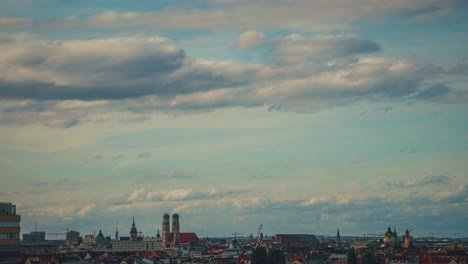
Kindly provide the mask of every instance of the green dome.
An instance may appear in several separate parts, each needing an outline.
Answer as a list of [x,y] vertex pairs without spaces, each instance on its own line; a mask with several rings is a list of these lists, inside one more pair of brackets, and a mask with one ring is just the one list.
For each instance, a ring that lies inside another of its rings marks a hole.
[[106,244],[107,242],[107,241],[103,234],[101,230],[100,230],[98,235],[95,240],[96,240],[96,243],[99,244]]
[[163,217],[164,218],[169,218],[170,217],[169,214],[165,213]]
[[172,217],[175,218],[179,218],[179,215],[176,213],[174,213]]

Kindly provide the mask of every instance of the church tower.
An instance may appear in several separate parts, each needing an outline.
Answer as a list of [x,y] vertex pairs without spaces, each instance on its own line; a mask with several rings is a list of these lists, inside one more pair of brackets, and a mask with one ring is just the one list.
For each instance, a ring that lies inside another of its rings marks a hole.
[[133,216],[133,221],[132,226],[130,232],[130,237],[131,241],[136,241],[137,239],[137,228],[135,227],[135,223],[134,218]]
[[339,228],[337,229],[336,248],[341,248],[341,240],[340,235]]
[[172,217],[172,230],[174,238],[173,241],[173,245],[175,246],[179,246],[180,244],[180,234],[179,219],[179,215],[176,213],[174,213]]
[[162,230],[162,238],[163,248],[167,248],[169,246],[170,232],[170,227],[169,218],[170,218],[169,214],[165,213],[163,217]]

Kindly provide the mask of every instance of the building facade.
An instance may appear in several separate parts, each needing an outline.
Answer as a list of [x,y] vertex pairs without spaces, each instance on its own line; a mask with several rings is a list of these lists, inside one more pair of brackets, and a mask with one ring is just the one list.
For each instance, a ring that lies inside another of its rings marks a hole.
[[20,262],[20,224],[21,216],[16,214],[16,206],[11,203],[0,202],[0,264],[16,264]]
[[139,240],[134,241],[130,240],[113,240],[111,243],[113,252],[131,252],[152,251],[159,251],[163,249],[162,242],[161,238],[155,237],[146,237]]

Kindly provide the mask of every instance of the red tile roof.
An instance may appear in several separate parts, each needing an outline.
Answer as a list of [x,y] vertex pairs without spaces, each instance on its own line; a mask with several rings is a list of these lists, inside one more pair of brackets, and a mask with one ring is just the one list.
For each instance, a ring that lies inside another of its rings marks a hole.
[[[198,236],[194,233],[180,233],[180,243],[183,244],[189,244],[192,242],[198,242],[199,240]],[[171,233],[170,239],[170,243],[173,243],[173,233]]]

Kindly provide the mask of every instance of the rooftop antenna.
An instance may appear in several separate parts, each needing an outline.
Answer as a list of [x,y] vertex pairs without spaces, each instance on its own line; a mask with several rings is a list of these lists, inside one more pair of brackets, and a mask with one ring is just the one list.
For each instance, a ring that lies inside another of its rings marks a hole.
[[37,218],[35,221],[35,230],[37,233]]

